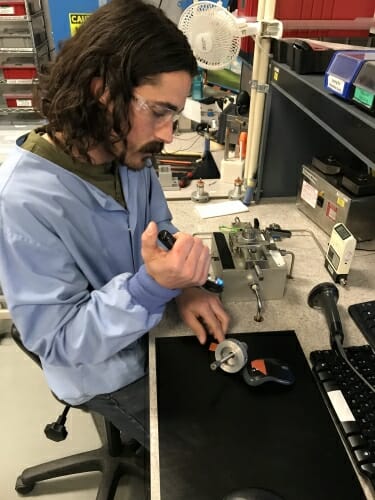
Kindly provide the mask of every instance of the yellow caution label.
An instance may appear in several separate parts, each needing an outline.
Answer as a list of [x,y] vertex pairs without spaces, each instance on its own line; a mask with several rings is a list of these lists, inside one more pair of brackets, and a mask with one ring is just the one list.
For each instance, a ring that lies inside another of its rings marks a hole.
[[77,30],[86,20],[90,15],[90,13],[69,13],[69,20],[70,30],[71,36],[74,36]]
[[342,198],[338,197],[337,200],[337,205],[338,205],[343,208],[345,207],[345,200]]

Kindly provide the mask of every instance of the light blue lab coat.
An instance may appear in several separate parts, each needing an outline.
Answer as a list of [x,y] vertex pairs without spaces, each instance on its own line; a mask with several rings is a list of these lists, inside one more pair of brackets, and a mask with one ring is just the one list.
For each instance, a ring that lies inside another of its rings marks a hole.
[[167,289],[157,284],[146,272],[141,255],[141,235],[150,220],[156,221],[160,229],[176,232],[165,198],[154,170],[148,167],[136,172],[120,167],[120,175],[127,208],[125,209],[112,198],[85,180],[47,160],[16,146],[0,169],[0,281],[13,319],[20,332],[24,345],[39,356],[50,388],[60,398],[74,405],[81,404],[96,395],[114,391],[136,380],[145,374],[145,355],[140,338],[160,321],[166,303],[179,294],[179,290]]

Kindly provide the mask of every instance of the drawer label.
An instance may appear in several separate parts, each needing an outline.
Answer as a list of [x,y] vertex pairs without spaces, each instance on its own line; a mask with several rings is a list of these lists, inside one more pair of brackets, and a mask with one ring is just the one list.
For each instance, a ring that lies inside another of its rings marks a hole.
[[328,75],[328,87],[337,92],[341,94],[343,94],[344,91],[345,81],[341,79],[336,76],[330,75]]
[[358,87],[355,90],[353,100],[362,104],[367,108],[371,108],[374,102],[375,98],[374,94]]
[[15,13],[15,7],[13,6],[0,6],[0,15],[14,15]]
[[32,105],[32,100],[30,99],[16,99],[16,106],[19,107],[31,107]]

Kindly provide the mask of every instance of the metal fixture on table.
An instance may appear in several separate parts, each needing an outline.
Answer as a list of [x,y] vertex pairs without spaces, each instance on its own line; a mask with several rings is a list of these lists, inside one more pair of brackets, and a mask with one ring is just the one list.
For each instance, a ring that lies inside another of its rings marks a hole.
[[[262,230],[258,219],[254,219],[254,223],[241,221],[239,217],[235,217],[234,221],[230,227],[220,227],[220,231],[212,233],[196,233],[211,240],[211,266],[212,274],[222,279],[225,284],[222,294],[223,302],[241,302],[255,300],[257,305],[254,320],[258,322],[263,321],[264,301],[276,299],[281,299],[284,295],[287,279],[292,277],[292,273],[294,262],[294,256],[293,252],[278,248],[271,227]],[[290,231],[282,230],[278,225],[277,237],[290,237]],[[284,258],[287,254],[291,256],[291,262],[289,268]]]
[[237,177],[234,181],[234,188],[228,192],[228,198],[232,200],[242,200],[244,197],[245,193],[242,189],[243,184],[243,180],[239,177]]
[[199,179],[196,184],[197,190],[192,193],[191,197],[192,201],[200,203],[205,203],[209,201],[210,199],[208,192],[204,191],[204,188],[205,184],[203,180]]

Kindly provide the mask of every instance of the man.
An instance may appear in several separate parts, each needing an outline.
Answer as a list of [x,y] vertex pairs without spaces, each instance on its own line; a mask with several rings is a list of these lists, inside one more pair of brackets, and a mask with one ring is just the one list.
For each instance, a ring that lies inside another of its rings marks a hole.
[[[219,341],[223,340],[228,327],[229,319],[218,298],[197,287],[206,281],[209,267],[209,252],[199,239],[177,231],[171,222],[171,215],[154,171],[150,166],[150,157],[172,141],[174,123],[183,107],[197,69],[196,62],[185,37],[161,11],[138,0],[113,0],[90,16],[74,37],[66,42],[49,70],[40,77],[39,100],[47,125],[19,139],[18,144],[0,169],[0,280],[13,318],[25,346],[39,356],[50,388],[62,400],[100,413],[148,448],[147,338],[145,334],[159,322],[166,304],[175,297],[182,318],[204,344],[207,330]],[[157,234],[163,228],[175,233],[176,243],[169,252],[157,244]]]

